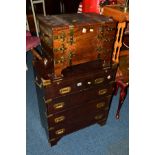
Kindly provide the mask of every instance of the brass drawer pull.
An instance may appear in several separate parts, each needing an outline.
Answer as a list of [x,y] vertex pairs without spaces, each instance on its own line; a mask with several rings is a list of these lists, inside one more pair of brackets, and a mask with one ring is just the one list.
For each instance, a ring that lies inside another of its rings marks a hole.
[[63,128],[58,130],[54,133],[57,135],[60,135],[64,133],[65,131],[65,129]]
[[64,102],[59,102],[61,103],[57,103],[53,105],[54,109],[60,109],[64,107]]
[[64,121],[65,117],[66,116],[62,116],[58,117],[54,119],[55,123],[58,123]]
[[104,80],[104,78],[98,78],[96,79],[95,80],[95,84],[99,84],[103,82]]
[[98,94],[101,95],[105,95],[103,94],[107,93],[107,89],[103,89],[99,90]]
[[71,91],[71,87],[65,87],[59,90],[60,95],[61,94],[65,94],[70,92]]
[[101,115],[97,115],[94,117],[96,121],[97,120],[98,120],[102,118],[103,116],[103,114],[99,114]]
[[105,106],[105,102],[101,102],[97,104],[96,105],[97,108],[101,108]]

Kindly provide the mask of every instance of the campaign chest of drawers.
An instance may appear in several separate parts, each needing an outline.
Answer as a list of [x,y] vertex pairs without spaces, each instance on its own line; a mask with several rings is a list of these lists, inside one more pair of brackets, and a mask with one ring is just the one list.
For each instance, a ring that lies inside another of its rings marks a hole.
[[94,60],[100,59],[104,60],[105,66],[110,65],[111,61],[114,43],[115,39],[115,35],[117,28],[117,23],[111,18],[101,15],[93,13],[84,13],[80,14],[62,14],[58,15],[38,16],[38,20],[40,32],[41,45],[48,56],[50,56],[52,61],[52,71],[55,77],[59,77],[62,75],[61,72],[63,69],[69,66],[84,63],[91,61],[96,61]]
[[48,74],[45,68],[42,68],[42,64],[37,60],[33,62],[35,74],[36,86],[40,116],[42,124],[46,131],[49,142],[51,146],[56,144],[60,138],[68,134],[90,125],[96,123],[103,125],[105,124],[107,119],[112,97],[113,95],[115,76],[117,68],[116,64],[109,66],[104,66],[102,60],[98,60],[85,63],[68,67],[62,71],[63,77],[55,79],[51,75],[53,74]]

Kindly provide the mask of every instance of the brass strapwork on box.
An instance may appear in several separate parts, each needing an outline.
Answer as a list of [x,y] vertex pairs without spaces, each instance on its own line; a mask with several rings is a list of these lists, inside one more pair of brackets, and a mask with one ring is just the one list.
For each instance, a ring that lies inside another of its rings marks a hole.
[[69,25],[70,35],[70,39],[69,42],[71,46],[74,42],[74,36],[73,38],[74,34],[74,25]]

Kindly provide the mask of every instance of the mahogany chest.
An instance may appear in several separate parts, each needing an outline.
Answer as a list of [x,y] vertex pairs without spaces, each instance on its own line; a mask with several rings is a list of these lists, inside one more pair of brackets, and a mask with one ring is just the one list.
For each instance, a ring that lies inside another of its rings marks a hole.
[[117,23],[111,18],[101,15],[93,13],[84,13],[80,14],[62,14],[58,15],[38,16],[38,20],[40,32],[40,36],[41,42],[43,49],[50,58],[51,56],[52,66],[52,71],[55,77],[62,77],[61,71],[65,68],[69,66],[84,63],[91,61],[96,61],[94,60],[100,59],[104,60],[103,65],[110,65],[113,50],[114,40],[115,42],[116,25]]
[[46,131],[49,142],[51,146],[56,144],[59,139],[65,135],[73,132],[90,125],[96,123],[103,125],[105,124],[107,119],[111,101],[113,95],[115,76],[117,68],[117,64],[113,64],[110,66],[103,66],[103,60],[98,60],[72,66],[68,67],[62,71],[63,77],[59,78],[55,78],[43,68],[41,62],[36,59],[33,63],[35,74],[35,78],[38,100],[41,122]]

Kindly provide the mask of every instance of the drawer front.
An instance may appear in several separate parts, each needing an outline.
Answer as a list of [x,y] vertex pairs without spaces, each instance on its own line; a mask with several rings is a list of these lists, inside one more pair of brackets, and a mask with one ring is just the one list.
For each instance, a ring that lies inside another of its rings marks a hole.
[[86,121],[87,120],[82,120],[79,122],[74,122],[68,125],[66,124],[59,125],[55,126],[49,130],[49,140],[53,140],[57,138],[60,138],[65,135],[81,129],[93,124],[99,122],[101,119],[105,124],[107,119],[107,118],[108,117],[104,116],[100,119],[90,119]]
[[68,124],[68,125],[73,122],[78,122],[82,120],[86,120],[85,121],[92,119],[90,120],[97,119],[95,120],[103,118],[105,116],[107,116],[109,109],[109,98],[104,97],[106,98],[104,99],[97,100],[92,102],[93,101],[86,103],[81,103],[80,106],[71,108],[68,109],[54,114],[53,113],[49,114],[47,118],[48,120],[49,127],[51,127],[60,124]]
[[107,87],[103,86],[98,86],[94,88],[87,89],[83,91],[79,91],[78,93],[75,93],[67,95],[53,99],[44,100],[46,103],[47,108],[47,112],[48,114],[58,112],[66,109],[71,107],[78,106],[83,103],[85,103],[96,100],[97,99],[101,99],[101,100],[105,98],[106,97],[111,97],[114,89],[114,86],[112,85]]
[[60,97],[69,94],[76,93],[78,92],[86,89],[95,87],[99,85],[105,85],[109,84],[109,83],[114,81],[115,77],[115,75],[113,71],[111,70],[103,70],[98,73],[94,74],[90,73],[89,75],[84,75],[78,78],[67,78],[65,81],[65,79],[58,82],[52,83],[52,85],[46,88],[45,89],[45,98],[46,100],[52,98]]

